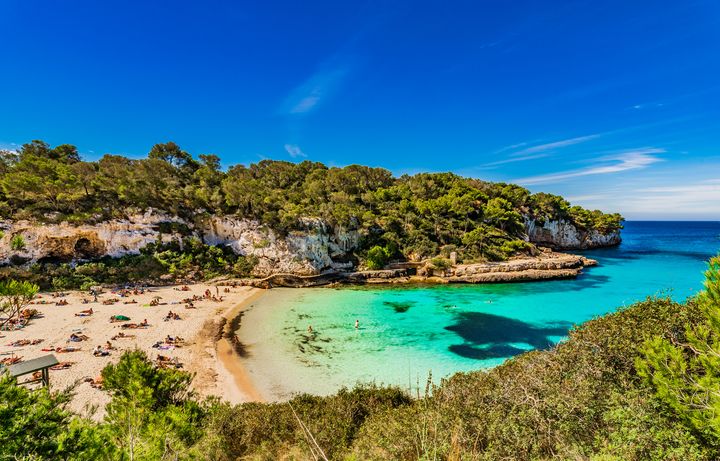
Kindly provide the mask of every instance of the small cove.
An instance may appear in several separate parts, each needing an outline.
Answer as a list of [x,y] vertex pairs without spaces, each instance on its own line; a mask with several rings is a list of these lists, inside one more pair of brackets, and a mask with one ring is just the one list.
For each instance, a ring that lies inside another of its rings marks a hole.
[[623,234],[623,244],[619,247],[583,252],[600,262],[600,266],[587,269],[578,279],[514,284],[320,288],[300,289],[273,289],[254,302],[243,318],[238,336],[248,352],[242,362],[259,390],[267,400],[285,399],[297,392],[326,394],[359,381],[399,385],[405,388],[422,388],[430,373],[434,382],[455,372],[494,367],[510,357],[528,350],[548,348],[562,340],[572,326],[652,295],[669,295],[680,302],[700,290],[706,260],[720,250],[720,222],[627,222]]

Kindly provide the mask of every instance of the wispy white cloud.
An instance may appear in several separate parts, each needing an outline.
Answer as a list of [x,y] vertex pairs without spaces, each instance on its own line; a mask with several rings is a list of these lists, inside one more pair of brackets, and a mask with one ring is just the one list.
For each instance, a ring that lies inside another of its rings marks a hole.
[[307,157],[307,155],[302,151],[298,145],[290,144],[285,144],[284,147],[285,149],[292,158],[303,157]]
[[666,104],[658,102],[652,102],[654,103],[649,103],[637,104],[632,106],[632,109],[637,110],[649,109],[662,107]]
[[603,135],[600,133],[590,135],[571,138],[552,142],[533,146],[512,153],[511,156],[523,156],[540,152],[544,152],[566,147],[582,143],[598,138]]
[[720,219],[720,180],[711,180],[697,183],[655,187],[639,189],[628,195],[623,201],[623,213],[632,214],[639,216],[649,215],[655,217],[677,217],[709,219]]
[[0,142],[0,150],[15,152],[18,151],[21,146],[19,144],[12,142],[8,143]]
[[537,154],[524,156],[522,157],[511,157],[506,159],[488,163],[482,166],[487,167],[492,167],[505,164],[536,159],[545,158],[551,154],[545,153],[539,153]]
[[593,202],[606,199],[608,196],[605,194],[590,194],[588,195],[584,195],[572,196],[566,197],[566,200],[574,204],[578,202]]
[[514,144],[503,147],[493,152],[495,154],[502,153],[510,150],[514,150],[527,145],[531,143],[529,142],[522,142],[520,143]]
[[283,105],[282,112],[288,114],[305,114],[310,112],[317,108],[319,104],[335,91],[347,74],[349,69],[346,65],[342,65],[329,68],[325,67],[314,74],[294,90],[290,94]]
[[665,153],[665,149],[655,148],[644,148],[632,150],[624,151],[612,156],[602,158],[600,164],[580,169],[571,170],[517,179],[513,181],[523,185],[529,185],[553,183],[584,176],[609,174],[645,168],[652,164],[662,161],[662,159],[655,154]]

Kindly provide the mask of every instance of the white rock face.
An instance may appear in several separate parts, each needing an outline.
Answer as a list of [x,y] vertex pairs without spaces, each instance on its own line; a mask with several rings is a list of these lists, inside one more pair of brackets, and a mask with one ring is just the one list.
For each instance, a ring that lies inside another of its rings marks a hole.
[[340,230],[333,232],[319,219],[305,218],[302,223],[305,230],[293,232],[284,238],[280,238],[275,232],[256,221],[226,217],[213,217],[200,228],[205,243],[213,245],[229,245],[238,254],[258,257],[258,263],[253,271],[256,276],[265,276],[275,273],[291,273],[301,275],[315,275],[330,269],[337,270],[352,268],[352,262],[340,263],[334,262],[332,258],[340,257],[357,247],[360,236],[357,231]]
[[[318,219],[305,219],[302,223],[304,229],[282,238],[273,231],[256,221],[225,217],[214,217],[199,224],[188,223],[179,218],[149,212],[143,215],[135,215],[126,220],[116,220],[90,225],[75,226],[67,223],[44,225],[24,221],[10,222],[0,222],[4,234],[0,240],[0,264],[7,264],[16,261],[35,262],[46,258],[62,261],[71,261],[97,258],[106,255],[116,257],[139,253],[142,248],[159,239],[164,242],[181,239],[180,233],[160,233],[160,224],[172,222],[187,225],[190,230],[209,245],[229,245],[237,255],[254,255],[259,261],[254,270],[254,275],[265,276],[276,273],[291,273],[301,275],[315,275],[327,270],[352,269],[352,262],[337,262],[332,259],[342,259],[358,245],[360,238],[359,232],[339,229],[335,232]],[[12,249],[11,240],[18,235],[22,237],[24,249]]]
[[[176,237],[168,233],[161,236],[158,226],[160,222],[182,222],[178,219],[158,214],[147,213],[142,215],[135,215],[126,220],[115,220],[93,225],[74,226],[67,223],[44,225],[21,221],[0,223],[3,233],[0,243],[0,263],[8,263],[13,255],[32,262],[45,258],[51,258],[67,261],[78,259],[90,259],[108,255],[114,257],[139,253],[140,249],[161,238],[165,243]],[[25,243],[22,249],[12,249],[12,239],[19,235]]]
[[607,234],[602,234],[595,230],[588,232],[579,230],[571,223],[565,220],[547,221],[542,225],[531,219],[527,219],[525,223],[528,241],[541,246],[546,246],[557,249],[586,249],[611,246],[619,244],[621,241],[620,230]]

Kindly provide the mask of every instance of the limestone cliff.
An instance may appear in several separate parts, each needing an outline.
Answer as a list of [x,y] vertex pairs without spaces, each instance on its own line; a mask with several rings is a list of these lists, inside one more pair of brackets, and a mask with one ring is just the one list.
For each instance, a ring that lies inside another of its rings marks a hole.
[[[81,260],[89,260],[105,256],[117,257],[129,254],[137,254],[145,246],[159,240],[165,242],[180,239],[179,227],[202,239],[207,244],[230,246],[237,254],[255,256],[258,262],[253,275],[262,277],[280,273],[310,276],[330,271],[348,271],[353,269],[353,253],[360,243],[361,235],[358,230],[332,229],[318,218],[304,218],[297,230],[283,237],[257,221],[227,216],[199,219],[195,222],[188,222],[176,217],[150,212],[130,216],[126,219],[102,222],[92,225],[40,224],[23,221],[0,222],[3,234],[0,240],[0,264],[19,264],[47,260],[67,262]],[[541,225],[532,220],[526,220],[527,240],[539,245],[560,249],[583,249],[620,244],[619,231],[605,235],[596,231],[582,232],[566,221],[550,221]],[[13,239],[22,240],[22,245],[12,245]]]
[[258,263],[254,270],[254,275],[265,276],[275,273],[292,273],[300,275],[314,275],[326,270],[344,270],[353,267],[352,261],[342,261],[359,244],[360,234],[356,231],[338,230],[333,232],[320,219],[305,219],[302,224],[303,230],[293,232],[282,239],[273,231],[256,221],[226,217],[212,217],[200,226],[205,243],[215,245],[230,245],[237,254],[252,255],[258,258]]
[[556,249],[568,250],[577,249],[587,249],[605,247],[617,245],[621,243],[621,238],[619,230],[605,234],[601,233],[597,230],[585,231],[578,228],[570,222],[565,220],[547,221],[540,223],[531,219],[526,219],[525,224],[528,241],[540,246],[544,246]]
[[[282,237],[257,221],[239,219],[227,216],[204,219],[194,223],[187,222],[179,218],[149,212],[142,215],[135,215],[123,220],[114,220],[91,225],[74,226],[67,223],[46,225],[21,221],[0,223],[3,234],[0,240],[0,264],[16,264],[50,260],[60,262],[95,259],[104,256],[118,257],[130,254],[138,254],[142,248],[153,242],[179,240],[182,236],[166,224],[174,223],[184,225],[191,233],[212,245],[229,245],[237,254],[255,256],[258,262],[254,270],[255,276],[266,276],[274,273],[285,272],[303,275],[313,275],[329,270],[343,270],[352,268],[353,264],[348,257],[361,240],[359,232],[345,229],[331,230],[319,219],[307,219],[303,221],[303,229]],[[16,236],[20,237],[23,243],[22,247],[13,248],[11,243]]]

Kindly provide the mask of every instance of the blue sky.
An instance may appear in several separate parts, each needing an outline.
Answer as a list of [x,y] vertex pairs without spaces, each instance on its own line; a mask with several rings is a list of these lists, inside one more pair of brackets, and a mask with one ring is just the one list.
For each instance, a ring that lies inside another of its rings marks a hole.
[[331,165],[364,164],[388,168],[396,174],[446,170],[494,181],[514,181],[535,191],[556,192],[584,206],[621,212],[631,219],[720,219],[720,1],[623,1],[313,2],[64,1],[2,0],[0,8],[0,147],[10,148],[33,139],[75,144],[90,160],[108,152],[142,157],[154,143],[173,140],[192,153],[217,153],[226,164],[255,162],[264,158],[321,161]]

